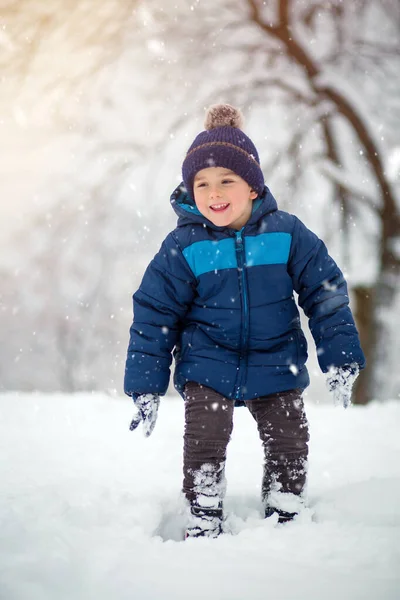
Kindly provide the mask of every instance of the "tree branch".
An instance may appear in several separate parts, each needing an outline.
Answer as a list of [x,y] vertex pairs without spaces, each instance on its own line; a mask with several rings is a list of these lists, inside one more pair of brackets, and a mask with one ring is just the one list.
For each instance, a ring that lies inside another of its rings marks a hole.
[[388,240],[399,236],[400,230],[400,217],[391,187],[385,175],[378,149],[369,133],[368,129],[356,109],[342,93],[328,85],[318,84],[318,77],[320,73],[320,69],[313,59],[293,36],[287,20],[289,15],[289,0],[279,0],[279,13],[281,20],[278,26],[270,27],[262,20],[258,6],[255,0],[249,0],[253,21],[267,33],[279,38],[285,46],[288,57],[292,59],[305,70],[311,86],[317,96],[324,96],[334,104],[338,112],[350,125],[366,152],[366,156],[380,188],[383,203],[382,218],[383,233],[381,247],[381,256],[383,263],[396,264],[400,269],[400,259],[394,255]]

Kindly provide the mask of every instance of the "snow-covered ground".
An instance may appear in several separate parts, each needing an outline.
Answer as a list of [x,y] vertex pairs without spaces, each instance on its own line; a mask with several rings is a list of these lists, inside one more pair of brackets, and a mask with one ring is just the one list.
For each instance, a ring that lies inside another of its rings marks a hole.
[[281,600],[398,600],[400,596],[400,403],[395,401],[347,410],[312,404],[306,405],[311,429],[309,484],[309,509],[295,522],[280,527],[262,519],[260,502],[261,450],[254,423],[245,408],[236,410],[234,435],[228,453],[226,513],[228,533],[215,540],[202,539],[182,541],[184,523],[180,490],[182,461],[183,405],[178,397],[163,399],[155,432],[149,439],[127,429],[133,412],[130,400],[102,395],[29,395],[7,394],[0,396],[0,600],[133,600],[198,600]]

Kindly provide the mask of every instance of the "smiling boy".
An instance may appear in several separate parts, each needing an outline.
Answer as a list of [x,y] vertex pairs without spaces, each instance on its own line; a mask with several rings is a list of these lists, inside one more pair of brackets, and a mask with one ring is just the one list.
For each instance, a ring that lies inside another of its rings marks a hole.
[[322,241],[294,216],[278,209],[275,199],[265,184],[257,150],[252,141],[243,131],[240,112],[227,104],[209,108],[206,119],[206,129],[196,136],[182,163],[183,184],[171,196],[171,203],[179,218],[177,227],[167,237],[146,271],[139,289],[134,295],[134,320],[131,327],[125,374],[125,392],[133,398],[138,412],[130,425],[133,430],[142,422],[145,434],[150,435],[156,422],[159,399],[167,390],[173,351],[176,364],[173,383],[185,400],[184,469],[183,491],[189,507],[186,537],[217,537],[223,530],[224,475],[227,445],[232,431],[234,407],[246,405],[255,420],[264,451],[262,494],[265,518],[275,514],[279,524],[296,518],[304,502],[309,436],[302,393],[310,382],[306,366],[307,347],[294,294],[308,318],[321,370],[326,373],[329,388],[345,407],[350,403],[352,384],[365,361],[350,308],[346,282]]

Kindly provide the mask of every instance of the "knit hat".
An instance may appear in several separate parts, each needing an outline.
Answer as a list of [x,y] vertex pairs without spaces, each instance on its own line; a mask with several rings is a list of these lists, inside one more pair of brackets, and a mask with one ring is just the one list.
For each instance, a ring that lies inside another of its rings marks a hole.
[[184,160],[182,167],[183,180],[188,193],[194,200],[193,185],[195,176],[200,170],[210,167],[223,167],[231,170],[245,180],[254,191],[261,195],[264,188],[264,177],[260,167],[260,163],[257,150],[250,138],[242,131],[243,123],[243,117],[240,110],[228,104],[218,104],[210,106],[206,113],[205,124],[205,130],[198,134],[189,149]]

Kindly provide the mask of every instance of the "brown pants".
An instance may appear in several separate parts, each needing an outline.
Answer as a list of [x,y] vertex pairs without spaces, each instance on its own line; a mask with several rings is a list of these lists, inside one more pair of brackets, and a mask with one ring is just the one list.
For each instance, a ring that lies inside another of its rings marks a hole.
[[[224,472],[227,446],[232,432],[234,403],[212,389],[194,382],[189,382],[185,387],[185,414],[184,457],[183,466],[184,472],[183,491],[188,501],[192,504],[199,502],[199,496],[206,497],[207,505],[211,506],[222,502],[225,493],[224,484]],[[264,451],[264,466],[262,486],[262,497],[264,502],[268,502],[268,496],[274,487],[281,492],[300,495],[304,489],[306,478],[309,432],[300,390],[292,390],[252,400],[245,403],[255,420]]]

